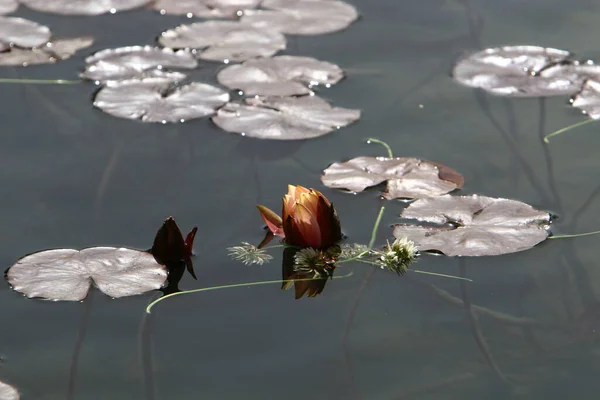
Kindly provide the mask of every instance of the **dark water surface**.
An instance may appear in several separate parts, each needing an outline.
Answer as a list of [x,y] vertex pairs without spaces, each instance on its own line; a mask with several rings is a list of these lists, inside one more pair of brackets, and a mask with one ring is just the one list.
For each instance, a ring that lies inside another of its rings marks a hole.
[[[448,75],[454,58],[465,50],[509,44],[529,44],[564,48],[583,56],[600,56],[600,6],[592,0],[561,1],[353,0],[363,17],[347,30],[333,35],[290,38],[288,54],[306,55],[337,63],[349,72],[347,80],[321,94],[338,106],[363,109],[361,122],[319,139],[295,143],[276,143],[246,139],[218,130],[206,118],[179,125],[152,125],[114,118],[92,108],[91,97],[96,88],[91,84],[55,86],[2,84],[0,88],[0,260],[5,269],[25,254],[49,248],[107,245],[148,248],[164,217],[174,215],[184,231],[198,224],[196,270],[198,282],[186,276],[180,286],[185,289],[280,278],[280,253],[269,265],[248,267],[229,260],[225,249],[242,241],[259,242],[262,224],[253,205],[260,203],[277,208],[289,182],[321,189],[336,205],[349,241],[366,243],[381,202],[375,190],[355,196],[324,188],[319,181],[320,171],[332,162],[362,155],[384,155],[381,148],[363,143],[371,135],[387,141],[399,156],[416,156],[441,162],[462,172],[467,180],[463,192],[517,199],[560,215],[552,230],[556,234],[600,230],[598,126],[591,124],[542,145],[540,135],[584,119],[579,113],[566,107],[566,98],[513,100],[491,97],[453,83]],[[355,272],[352,277],[330,282],[321,297],[297,300],[274,285],[215,291],[178,297],[158,304],[149,320],[144,318],[144,308],[156,293],[115,301],[97,292],[84,303],[59,303],[29,300],[0,284],[0,379],[19,387],[25,399],[48,400],[68,398],[87,399],[596,399],[600,386],[600,349],[593,333],[600,330],[598,237],[549,241],[531,250],[513,255],[460,260],[424,255],[417,265],[421,269],[471,277],[473,283],[414,274],[401,277],[353,264],[336,273]],[[158,32],[187,20],[143,10],[98,17],[65,17],[45,15],[22,9],[16,14],[49,25],[56,36],[95,35],[94,47],[59,65],[20,69],[0,68],[2,78],[74,79],[87,53],[109,47],[152,43]],[[378,245],[383,244],[404,204],[388,201]],[[218,66],[204,63],[194,77],[210,83]],[[72,358],[78,342],[82,348],[75,365]],[[471,313],[460,304],[471,303]]]

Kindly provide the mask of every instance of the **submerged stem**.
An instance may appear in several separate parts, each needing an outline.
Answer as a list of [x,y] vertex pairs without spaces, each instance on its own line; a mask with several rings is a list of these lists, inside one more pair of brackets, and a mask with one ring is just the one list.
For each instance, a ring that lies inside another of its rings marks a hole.
[[[292,279],[290,280],[280,280],[264,281],[243,283],[226,285],[209,287],[190,290],[173,293],[159,298],[153,301],[148,305],[146,309],[146,313],[151,314],[151,309],[158,303],[168,298],[173,297],[180,295],[196,293],[222,289],[245,287],[255,286],[268,284],[307,281],[324,279],[321,277],[317,277],[315,278]],[[349,272],[348,274],[340,276],[334,277],[331,279],[337,279],[346,278],[352,276],[354,272]]]
[[549,143],[549,138],[560,134],[579,127],[596,121],[595,119],[589,119],[582,121],[568,126],[553,132],[545,136],[544,137],[543,139],[545,143]]
[[419,270],[413,269],[408,269],[408,271],[411,271],[417,273],[431,275],[440,277],[449,278],[467,281],[469,282],[473,282],[473,280],[472,279],[458,276],[444,274]]
[[368,138],[367,141],[367,143],[376,143],[381,145],[385,147],[388,153],[388,157],[391,158],[393,158],[393,153],[391,147],[385,142],[378,139],[372,138]]
[[561,235],[550,236],[549,239],[554,239],[573,238],[585,236],[589,236],[593,235],[600,234],[600,231],[592,231],[594,232],[589,232],[577,234],[573,234]]

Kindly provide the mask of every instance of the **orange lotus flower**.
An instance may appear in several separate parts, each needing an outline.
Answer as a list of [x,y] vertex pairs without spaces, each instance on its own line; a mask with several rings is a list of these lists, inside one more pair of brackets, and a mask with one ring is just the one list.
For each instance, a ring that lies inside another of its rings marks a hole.
[[339,218],[333,206],[325,196],[318,191],[300,186],[288,185],[288,192],[283,198],[282,217],[266,207],[261,205],[257,206],[261,215],[270,231],[277,236],[283,237],[289,245],[301,247],[311,247],[317,249],[326,249],[338,242],[342,237]]

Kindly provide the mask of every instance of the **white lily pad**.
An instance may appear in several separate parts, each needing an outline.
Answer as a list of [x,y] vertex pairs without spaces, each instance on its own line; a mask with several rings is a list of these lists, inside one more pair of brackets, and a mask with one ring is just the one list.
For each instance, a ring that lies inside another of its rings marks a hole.
[[70,58],[79,50],[93,45],[94,39],[90,37],[78,37],[76,38],[57,39],[47,43],[41,47],[30,49],[10,48],[8,51],[0,52],[0,66],[24,66],[53,63]]
[[4,14],[8,14],[13,12],[17,10],[18,6],[19,5],[17,0],[0,0],[0,15]]
[[20,398],[19,391],[18,393],[17,389],[10,385],[6,383],[0,381],[0,400],[19,400]]
[[571,100],[572,106],[578,108],[594,119],[600,119],[600,82],[593,80],[587,80],[579,92]]
[[359,17],[355,7],[344,2],[335,0],[264,0],[261,4],[262,10],[247,10],[242,17],[241,21],[252,25],[258,28],[265,28],[274,29],[286,34],[307,35],[316,35],[336,32],[346,28]]
[[246,104],[234,103],[228,103],[217,111],[217,115],[212,118],[213,122],[226,131],[238,133],[245,136],[263,139],[284,140],[300,140],[313,138],[321,136],[352,123],[360,118],[360,110],[346,109],[332,106],[324,100],[316,96],[288,97],[257,97],[245,99]]
[[37,47],[42,45],[49,41],[51,35],[50,28],[32,21],[21,18],[0,16],[0,43],[7,45],[13,45],[26,48]]
[[407,207],[401,214],[402,218],[416,219],[421,222],[436,224],[432,226],[399,224],[394,227],[394,236],[398,238],[407,237],[414,242],[420,250],[438,251],[449,256],[487,256],[511,253],[526,250],[545,240],[549,234],[550,215],[519,201],[475,195],[469,196],[454,196],[447,195],[436,198],[419,199]]
[[215,110],[229,101],[229,93],[213,86],[201,83],[193,83],[183,86],[177,86],[168,78],[145,78],[109,83],[100,90],[95,97],[94,106],[111,115],[122,118],[131,119],[139,119],[145,122],[181,122],[214,114]]
[[387,181],[387,186],[383,196],[388,199],[402,198],[407,199],[441,196],[461,187],[464,183],[464,179],[459,173],[448,167],[438,164],[414,158],[404,158],[368,157],[364,156],[352,159],[346,162],[337,162],[332,164],[324,170],[321,180],[324,185],[331,188],[345,189],[355,192],[361,192],[367,188]]
[[185,15],[189,16],[205,18],[234,18],[246,10],[256,8],[262,0],[158,0],[151,4],[152,8],[159,11],[163,14]]
[[342,69],[336,65],[309,57],[291,56],[277,56],[272,58],[249,60],[240,65],[232,65],[220,71],[217,76],[219,83],[231,89],[241,90],[247,95],[286,96],[309,94],[311,91],[308,85],[332,85],[341,80],[344,76]]
[[167,271],[165,267],[157,263],[151,253],[131,249],[108,247],[94,247],[82,250],[62,249],[43,251],[29,255],[21,259],[7,271],[7,280],[13,289],[31,298],[40,298],[54,300],[79,301],[85,299],[92,284],[105,294],[115,298],[136,295],[161,288],[166,281]]
[[197,67],[198,63],[194,56],[188,51],[177,51],[149,46],[131,46],[119,48],[102,50],[85,59],[87,64],[81,77],[100,82],[116,81],[151,76],[171,77],[178,80],[185,78],[184,74],[176,74],[172,76],[164,73],[166,68],[173,68],[192,69]]
[[149,3],[152,0],[20,0],[21,3],[30,8],[37,11],[56,14],[69,15],[98,15],[106,13],[115,13],[141,7]]
[[[453,69],[453,76],[456,81],[467,86],[480,88],[496,95],[519,97],[532,97],[570,94],[574,92],[582,82],[574,76],[572,68],[569,63],[561,64],[570,53],[563,50],[533,46],[507,46],[496,48],[490,48],[467,56],[459,60]],[[584,73],[583,69],[579,69],[579,73]]]
[[286,48],[286,39],[282,34],[271,29],[260,29],[235,21],[209,21],[187,25],[182,25],[162,33],[159,38],[160,44],[168,48],[179,49],[192,49],[197,50],[199,59],[227,62],[239,62],[258,57],[269,57]]

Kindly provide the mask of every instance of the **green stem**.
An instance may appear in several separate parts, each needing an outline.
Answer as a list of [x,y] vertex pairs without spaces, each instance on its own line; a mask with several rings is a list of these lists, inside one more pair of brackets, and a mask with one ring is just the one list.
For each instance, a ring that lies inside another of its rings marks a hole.
[[408,269],[408,271],[412,271],[412,272],[430,275],[441,277],[463,280],[471,282],[473,282],[473,280],[472,279],[456,276],[438,273],[424,271],[420,270],[412,269]]
[[0,83],[10,83],[33,84],[78,84],[84,82],[81,80],[64,80],[60,79],[56,80],[50,80],[30,79],[8,78],[0,78]]
[[368,144],[372,143],[376,143],[381,145],[385,147],[388,153],[388,157],[391,158],[393,158],[393,153],[391,148],[386,142],[373,138],[368,138],[367,141]]
[[382,206],[380,210],[374,225],[372,231],[371,237],[368,245],[368,249],[371,250],[373,247],[376,239],[376,235],[380,225],[383,214],[385,210],[385,206]]
[[554,239],[573,238],[585,236],[589,236],[593,235],[600,234],[600,231],[593,231],[595,232],[590,232],[577,234],[573,234],[561,235],[550,236],[549,239]]
[[571,125],[553,132],[545,136],[544,137],[543,139],[545,143],[549,143],[549,138],[560,134],[579,127],[596,121],[595,119],[588,119]]
[[376,238],[377,231],[379,227],[383,214],[385,210],[385,206],[382,206],[379,212],[372,230],[370,241],[368,245],[368,249],[353,257],[343,260],[339,261],[338,264],[343,263],[354,261],[358,260],[364,256],[370,253],[374,245]]
[[[158,303],[166,299],[177,296],[187,294],[203,292],[222,289],[245,287],[255,286],[269,284],[280,283],[295,282],[315,280],[324,279],[320,277],[315,278],[296,279],[288,280],[281,280],[265,281],[244,283],[227,285],[210,287],[190,290],[173,293],[159,298],[153,301],[148,305],[146,309],[146,313],[150,314],[153,307]],[[354,272],[351,272],[345,275],[335,277],[332,279],[337,279],[346,278],[352,276]]]

